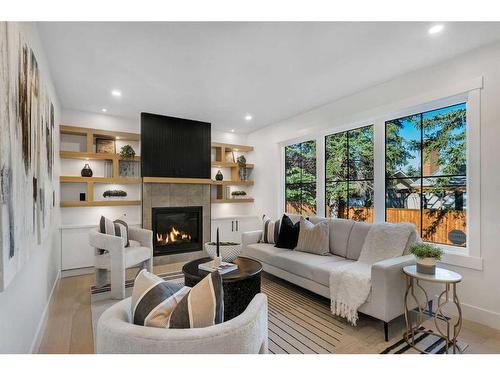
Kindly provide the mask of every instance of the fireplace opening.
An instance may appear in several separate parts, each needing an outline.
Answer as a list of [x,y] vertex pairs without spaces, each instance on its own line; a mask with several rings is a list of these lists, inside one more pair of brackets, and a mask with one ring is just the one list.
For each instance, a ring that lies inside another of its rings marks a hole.
[[193,207],[172,207],[152,208],[152,219],[154,256],[202,250],[202,221],[203,215],[201,206],[195,206]]

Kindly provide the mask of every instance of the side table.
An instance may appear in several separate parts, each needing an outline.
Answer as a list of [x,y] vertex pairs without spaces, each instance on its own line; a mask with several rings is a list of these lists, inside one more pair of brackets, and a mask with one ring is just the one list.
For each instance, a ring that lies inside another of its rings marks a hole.
[[[438,336],[445,340],[446,350],[447,354],[452,347],[453,354],[462,352],[457,343],[457,338],[460,332],[462,325],[462,313],[460,303],[457,294],[457,285],[462,279],[461,275],[452,271],[437,267],[434,275],[418,273],[415,265],[403,267],[403,271],[406,277],[406,291],[404,299],[405,309],[406,331],[404,335],[404,340],[413,348],[422,353],[427,353],[426,351],[416,347],[415,334],[425,332],[431,335]],[[433,316],[436,332],[430,330],[426,330],[422,328],[424,310],[429,299],[425,289],[421,286],[420,281],[443,284],[444,288],[443,292],[438,297],[438,305],[435,313],[430,312]],[[458,318],[455,324],[449,322],[451,320],[443,316],[442,308],[448,303],[453,303],[456,307],[458,311]],[[409,306],[409,297],[412,297],[418,308],[415,321],[411,318]],[[425,299],[423,306],[416,296],[415,291],[417,287],[423,292]],[[439,326],[438,319],[443,318],[446,323],[446,332],[443,332]],[[449,299],[450,295],[452,298],[451,302]]]

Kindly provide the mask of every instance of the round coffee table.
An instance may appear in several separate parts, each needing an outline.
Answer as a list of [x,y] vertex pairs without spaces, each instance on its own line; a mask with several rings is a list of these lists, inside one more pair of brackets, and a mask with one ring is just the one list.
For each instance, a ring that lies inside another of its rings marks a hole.
[[[243,257],[238,257],[233,263],[238,264],[238,269],[229,273],[222,275],[224,298],[224,321],[227,321],[241,314],[246,308],[255,295],[261,292],[261,276],[262,266],[258,261]],[[207,262],[212,258],[206,257],[189,262],[184,265],[182,269],[185,279],[185,285],[191,287],[195,286],[198,282],[206,276],[209,272],[197,269],[199,264]]]

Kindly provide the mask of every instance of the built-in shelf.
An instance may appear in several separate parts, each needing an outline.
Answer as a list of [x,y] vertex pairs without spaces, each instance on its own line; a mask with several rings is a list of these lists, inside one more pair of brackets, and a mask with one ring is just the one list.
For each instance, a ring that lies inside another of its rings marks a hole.
[[167,183],[190,184],[211,184],[212,180],[211,179],[197,178],[175,178],[155,177],[143,177],[143,182],[146,183]]
[[86,136],[89,138],[106,138],[118,140],[136,141],[140,141],[140,134],[136,133],[132,133],[106,130],[89,128],[74,126],[64,125],[60,125],[60,134],[77,135]]
[[68,176],[60,176],[60,182],[65,183],[86,183],[90,182],[94,183],[113,184],[142,184],[142,178],[113,177],[90,177]]
[[[238,168],[238,163],[219,161],[212,161],[212,167],[217,168]],[[255,168],[254,167],[254,164],[248,164],[247,162],[246,167],[246,168],[251,169]]]
[[254,202],[254,198],[242,198],[240,199],[218,199],[212,200],[212,203],[249,203]]
[[223,181],[212,180],[211,184],[214,185],[233,186],[250,186],[254,184],[254,182],[250,180],[240,181],[231,181],[221,180]]
[[[119,154],[98,153],[90,152],[63,151],[60,151],[60,157],[64,159],[68,159],[91,160],[115,160],[119,161],[125,159],[121,159]],[[141,160],[140,156],[136,156],[130,161],[139,161]],[[125,161],[129,161],[128,159]]]
[[212,143],[211,147],[214,148],[224,149],[227,152],[249,152],[254,150],[253,146],[241,145],[234,144],[218,143]]
[[106,201],[64,201],[60,203],[60,207],[85,207],[106,206],[121,206],[140,205],[142,204],[141,200],[110,200]]

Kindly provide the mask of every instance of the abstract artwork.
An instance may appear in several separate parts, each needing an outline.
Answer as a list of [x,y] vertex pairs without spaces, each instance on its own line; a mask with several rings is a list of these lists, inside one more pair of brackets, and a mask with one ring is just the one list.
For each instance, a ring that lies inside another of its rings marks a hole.
[[54,190],[54,127],[55,117],[54,108],[43,81],[35,53],[22,36],[16,23],[0,22],[0,246],[0,291],[4,290],[29,258],[32,251],[48,237],[55,199]]

